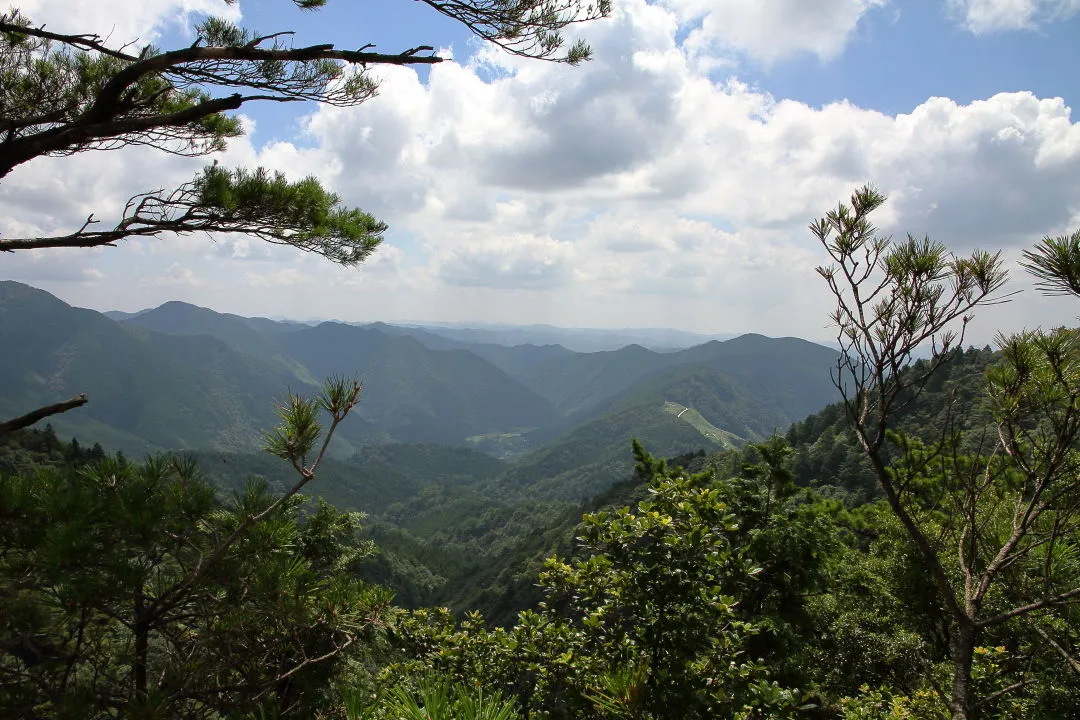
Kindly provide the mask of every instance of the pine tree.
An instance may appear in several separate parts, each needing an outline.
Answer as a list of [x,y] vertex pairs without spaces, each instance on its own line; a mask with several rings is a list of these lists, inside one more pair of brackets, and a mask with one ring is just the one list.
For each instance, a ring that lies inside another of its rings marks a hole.
[[[963,333],[975,308],[998,301],[1007,276],[1000,255],[977,250],[967,257],[953,256],[941,242],[911,237],[897,243],[878,235],[869,216],[885,202],[885,196],[866,186],[810,227],[833,262],[818,269],[837,303],[832,318],[842,352],[834,375],[850,424],[882,492],[947,619],[952,677],[945,704],[954,720],[971,720],[995,706],[1025,698],[1037,706],[1041,692],[1053,695],[1053,688],[1040,687],[1036,666],[1058,664],[1074,672],[1080,664],[1068,649],[1075,639],[1076,609],[1080,596],[1080,535],[1080,333],[1073,329],[1027,331],[997,338],[1005,359],[989,370],[983,385],[992,422],[971,451],[957,420],[949,419],[935,438],[917,440],[899,431],[897,421],[963,341]],[[1060,238],[1047,238],[1025,255],[1026,266],[1049,292],[1080,295],[1080,232]],[[1012,662],[999,661],[997,672],[987,679],[972,674],[982,641],[993,636],[1008,638]],[[929,344],[931,359],[913,363],[914,352]],[[1023,716],[1035,716],[1033,708],[1024,705]]]

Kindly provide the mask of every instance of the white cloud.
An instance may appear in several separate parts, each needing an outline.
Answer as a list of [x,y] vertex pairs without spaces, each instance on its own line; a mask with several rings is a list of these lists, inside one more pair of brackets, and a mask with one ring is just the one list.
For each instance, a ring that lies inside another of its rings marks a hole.
[[194,17],[210,14],[235,20],[240,18],[239,5],[227,5],[223,0],[141,0],[134,2],[127,0],[20,0],[9,4],[17,8],[36,25],[46,23],[49,29],[55,32],[76,34],[96,33],[109,40],[109,45],[116,48],[133,41],[137,47],[155,40],[163,29],[171,27],[187,28]]
[[[734,79],[717,83],[702,70],[698,49],[676,43],[688,20],[710,12],[745,13],[732,21],[744,50],[767,60],[768,50],[753,46],[754,32],[782,20],[746,4],[662,6],[626,0],[612,19],[587,28],[597,59],[577,69],[486,54],[466,64],[447,62],[433,68],[426,84],[410,68],[383,68],[380,97],[357,108],[319,108],[303,123],[304,137],[257,147],[249,138],[233,144],[223,163],[265,165],[297,177],[314,173],[344,198],[392,224],[387,243],[359,270],[342,270],[315,257],[245,239],[167,239],[139,243],[145,254],[106,250],[89,265],[110,277],[164,278],[164,284],[71,285],[88,303],[142,308],[191,291],[191,300],[223,310],[251,314],[374,320],[482,320],[573,325],[671,325],[705,331],[743,330],[824,338],[828,300],[813,267],[824,260],[805,226],[864,182],[873,181],[892,198],[876,220],[887,232],[929,234],[957,248],[1008,248],[1010,256],[1043,235],[1080,224],[1080,126],[1063,100],[1021,92],[1000,94],[967,104],[932,97],[896,117],[842,102],[818,107],[769,95]],[[185,181],[201,164],[139,150],[39,161],[17,170],[0,185],[0,233],[68,229],[87,214],[120,207],[130,192]],[[791,21],[824,23],[808,51],[826,58],[843,46],[821,43],[848,41],[874,3],[831,0],[817,18]],[[1031,297],[995,311],[994,318],[1017,325],[1073,320],[1073,308]]]
[[571,282],[575,276],[586,281],[589,275],[585,269],[574,271],[575,251],[571,243],[557,241],[549,237],[522,234],[445,243],[434,249],[434,263],[436,276],[450,286],[486,287],[510,290],[552,290]]
[[726,2],[707,0],[667,0],[663,3],[675,11],[681,22],[695,26],[686,44],[694,50],[707,55],[732,49],[744,53],[768,66],[780,60],[802,54],[813,54],[824,62],[839,55],[852,38],[860,21],[867,12],[887,4],[888,0],[820,0],[813,2],[802,0],[733,0]]
[[147,287],[162,288],[177,290],[186,290],[206,286],[205,280],[199,277],[195,271],[175,261],[166,270],[163,275],[143,278],[139,283]]
[[[1063,101],[1010,92],[966,105],[935,97],[896,117],[839,102],[820,108],[775,98],[735,81],[718,84],[701,75],[690,56],[675,45],[670,14],[654,6],[626,4],[623,13],[592,35],[598,60],[578,70],[532,66],[485,84],[468,65],[446,64],[435,68],[426,87],[407,69],[389,73],[380,99],[353,110],[320,109],[307,126],[323,152],[342,161],[329,178],[348,201],[374,208],[393,224],[425,239],[434,278],[455,287],[554,288],[584,297],[593,291],[723,298],[725,320],[684,315],[704,329],[752,328],[775,305],[775,321],[794,334],[825,315],[814,267],[820,260],[805,225],[865,181],[873,181],[893,197],[878,223],[894,232],[929,232],[958,247],[1023,245],[1080,213],[1080,130]],[[820,298],[815,304],[796,300],[803,292]]]
[[245,272],[242,277],[243,284],[253,288],[273,288],[289,287],[310,282],[310,278],[304,274],[300,268],[288,268],[264,273],[250,272]]
[[0,266],[0,276],[4,279],[16,280],[32,284],[41,283],[95,283],[105,278],[105,273],[93,266],[96,257],[100,251],[80,249],[64,249],[62,250],[38,250],[13,253],[4,257]]
[[975,34],[986,34],[1005,31],[1034,29],[1046,23],[1068,19],[1080,12],[1080,0],[948,0],[948,8],[960,21],[962,25]]

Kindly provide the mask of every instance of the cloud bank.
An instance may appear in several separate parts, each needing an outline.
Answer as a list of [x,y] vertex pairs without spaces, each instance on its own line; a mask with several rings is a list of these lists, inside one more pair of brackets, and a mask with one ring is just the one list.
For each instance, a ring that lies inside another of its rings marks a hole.
[[[300,135],[262,145],[259,122],[219,160],[318,176],[344,198],[392,224],[387,244],[359,271],[344,271],[293,251],[235,239],[163,239],[55,261],[93,269],[99,280],[72,271],[66,286],[39,259],[0,263],[90,306],[134,309],[177,298],[248,314],[355,319],[472,320],[618,326],[667,325],[702,331],[747,331],[826,338],[827,297],[813,268],[825,260],[805,226],[865,182],[872,182],[891,197],[877,222],[886,232],[928,234],[957,249],[1003,248],[1011,258],[1040,237],[1080,225],[1080,127],[1064,100],[1025,92],[1002,93],[964,104],[936,96],[896,116],[842,102],[816,107],[771,95],[730,75],[718,80],[703,55],[736,52],[768,64],[792,52],[833,59],[858,31],[859,19],[885,5],[879,0],[830,0],[815,14],[800,10],[806,3],[709,3],[681,0],[657,4],[627,0],[608,21],[585,27],[596,60],[575,69],[481,52],[467,61],[437,64],[425,81],[409,68],[381,68],[382,89],[377,99],[355,108],[316,108],[302,120]],[[65,230],[93,211],[104,218],[134,192],[188,180],[200,163],[138,150],[38,161],[16,171],[0,186],[0,232]],[[1031,295],[996,311],[985,328],[1071,321],[1074,310],[1066,303],[1051,304]],[[138,275],[161,282],[116,284],[119,278]],[[172,13],[192,6],[173,2]]]

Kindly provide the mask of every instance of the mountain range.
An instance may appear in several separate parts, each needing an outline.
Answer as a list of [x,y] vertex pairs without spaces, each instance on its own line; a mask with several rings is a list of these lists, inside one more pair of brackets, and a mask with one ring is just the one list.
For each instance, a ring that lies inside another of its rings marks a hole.
[[48,293],[13,281],[0,282],[0,415],[9,416],[80,393],[88,394],[89,405],[52,419],[56,432],[137,454],[172,448],[242,454],[258,449],[263,432],[274,424],[273,400],[290,392],[312,393],[327,375],[359,375],[364,385],[364,400],[340,429],[332,453],[348,459],[363,448],[396,443],[429,443],[472,448],[511,462],[499,480],[507,491],[537,492],[555,498],[583,498],[605,489],[628,467],[630,438],[636,436],[660,454],[734,447],[781,429],[836,399],[828,373],[836,358],[835,350],[795,338],[770,338],[753,334],[662,352],[633,344],[614,350],[578,352],[557,344],[504,344],[488,341],[511,338],[493,330],[467,334],[464,329],[328,322],[315,325],[237,316],[174,301],[137,313],[100,313],[70,306]]

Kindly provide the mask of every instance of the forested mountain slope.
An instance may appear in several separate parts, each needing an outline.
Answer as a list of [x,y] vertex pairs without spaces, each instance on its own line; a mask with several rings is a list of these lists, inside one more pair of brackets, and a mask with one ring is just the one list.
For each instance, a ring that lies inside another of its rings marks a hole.
[[[477,344],[416,329],[378,324],[359,326],[330,322],[312,326],[228,315],[176,301],[114,321],[99,313],[70,307],[45,292],[15,283],[0,284],[0,332],[7,348],[0,390],[7,411],[85,391],[92,400],[85,408],[53,419],[59,435],[134,453],[167,448],[194,449],[219,486],[237,488],[250,474],[265,477],[277,488],[289,481],[289,470],[257,449],[263,429],[273,425],[272,401],[289,390],[309,393],[323,376],[361,374],[365,397],[337,434],[334,460],[328,460],[310,492],[342,507],[372,514],[371,531],[386,550],[370,571],[396,587],[408,603],[448,602],[507,608],[505,584],[531,587],[533,567],[521,559],[539,559],[580,515],[580,504],[626,481],[632,468],[630,441],[636,437],[659,456],[734,448],[788,426],[808,406],[832,392],[827,373],[836,353],[804,341],[751,336],[663,354],[637,345],[599,353],[576,353],[559,346]],[[466,448],[470,445],[512,456],[511,463]]]
[[[99,313],[72,307],[45,292],[15,282],[0,283],[0,339],[6,352],[0,372],[0,410],[9,416],[83,392],[91,399],[87,407],[54,419],[58,432],[102,442],[105,446],[139,454],[156,449],[201,448],[247,452],[259,448],[263,430],[274,425],[273,402],[289,391],[308,392],[327,375],[361,375],[367,393],[359,411],[342,428],[335,448],[341,456],[363,442],[430,441],[462,445],[475,433],[532,429],[557,420],[557,414],[545,401],[487,361],[465,350],[432,351],[409,337],[392,337],[378,331],[331,323],[319,327],[291,326],[230,316],[176,302],[116,322]],[[256,331],[270,323],[273,331]]]
[[273,342],[263,334],[275,326],[280,332],[301,329],[303,325],[280,323],[262,318],[250,319],[231,314],[219,313],[209,309],[177,301],[171,301],[154,308],[120,320],[124,325],[140,327],[166,334],[183,336],[204,335],[216,338],[238,352],[267,360],[272,360],[277,353],[277,349]]
[[449,338],[429,329],[410,326],[398,326],[379,322],[364,326],[394,336],[406,336],[414,338],[426,347],[433,350],[445,350],[462,349],[467,350],[485,359],[517,380],[524,380],[535,367],[555,359],[573,356],[580,354],[557,344],[537,345],[530,342],[516,345],[506,345],[488,342],[470,342]]
[[[85,391],[91,399],[88,407],[56,420],[57,429],[131,452],[170,448],[208,448],[233,451],[256,450],[263,430],[273,423],[272,402],[290,391],[305,392],[330,375],[359,375],[365,385],[365,399],[337,434],[332,451],[341,458],[371,443],[430,442],[470,446],[503,458],[520,458],[543,447],[545,455],[533,459],[556,495],[583,497],[611,482],[610,477],[575,483],[573,478],[556,479],[570,458],[583,458],[602,470],[636,433],[656,443],[665,452],[679,452],[699,444],[720,447],[767,432],[822,405],[830,392],[826,369],[835,352],[804,341],[747,336],[678,352],[658,353],[637,345],[596,353],[576,353],[558,345],[504,345],[472,342],[423,329],[374,324],[366,327],[330,322],[313,326],[226,314],[176,301],[137,313],[102,314],[70,307],[47,293],[10,281],[0,289],[3,305],[0,327],[8,351],[0,383],[0,409],[10,413]],[[663,373],[685,365],[711,369],[739,387],[729,399],[713,395],[706,381],[698,387],[687,376],[673,381]],[[643,384],[653,377],[657,384],[650,390]],[[480,333],[485,340],[506,335]]]
[[835,400],[837,396],[828,372],[835,366],[836,350],[795,338],[768,338],[760,335],[748,334],[724,341],[713,341],[677,352],[659,353],[634,344],[614,351],[560,357],[538,365],[522,377],[524,382],[533,390],[547,398],[560,412],[578,421],[605,412],[610,406],[608,401],[651,375],[667,369],[684,365],[703,365],[739,381],[747,390],[791,419],[808,414]]
[[319,326],[277,336],[278,348],[317,377],[359,374],[365,385],[364,400],[357,409],[357,416],[370,424],[369,441],[465,443],[468,438],[481,433],[530,430],[553,422],[558,417],[547,402],[490,363],[467,350],[430,350],[411,337],[392,337],[381,332],[339,323],[324,323]]
[[[983,433],[987,430],[985,371],[1000,358],[1000,354],[987,347],[981,348],[956,349],[933,375],[921,393],[914,399],[901,416],[900,429],[929,443],[941,439],[942,433],[950,429],[966,430],[978,427],[979,432],[967,434],[964,443],[974,451],[982,441],[993,441]],[[864,453],[857,445],[843,405],[836,403],[793,424],[785,434],[795,451],[791,465],[801,483],[809,486],[837,488],[855,502],[875,497],[879,492]],[[918,372],[925,366],[919,361],[910,372]]]
[[205,448],[245,450],[255,447],[260,439],[260,429],[273,423],[271,400],[296,380],[284,371],[233,351],[219,340],[205,336],[180,342],[176,337],[137,328],[126,328],[98,313],[69,306],[45,292],[13,282],[0,282],[0,345],[3,349],[3,362],[0,366],[0,413],[11,415],[84,392],[92,401],[83,408],[54,418],[54,425],[63,435],[76,435],[108,447],[137,453],[162,448]]
[[[633,475],[629,444],[620,454],[611,452],[606,472],[619,477],[593,496],[572,505],[550,506],[516,535],[501,542],[468,578],[434,593],[434,597],[460,610],[478,608],[497,622],[512,622],[517,611],[541,600],[534,581],[547,556],[570,553],[582,513],[635,504],[647,496],[645,480]],[[811,486],[854,507],[880,497],[871,472],[852,435],[842,404],[836,403],[780,431],[793,448],[790,464],[796,484]],[[909,407],[902,424],[907,433],[931,441],[939,437],[947,422],[963,429],[982,428],[989,417],[984,412],[985,370],[1001,356],[991,350],[971,348],[954,352]],[[739,477],[747,463],[757,461],[753,452],[743,448],[681,454],[660,452],[664,444],[644,442],[647,448],[694,473],[710,468],[718,478]],[[388,536],[387,552],[404,552],[418,558],[425,543],[412,538],[411,544],[395,545]],[[510,467],[506,478],[519,478],[529,464]],[[552,462],[548,454],[558,443],[535,454]],[[577,477],[586,477],[596,469],[585,467]],[[969,442],[976,443],[981,433],[970,433]],[[437,576],[442,568],[431,564],[430,571]]]
[[[555,498],[582,500],[603,491],[627,475],[632,466],[629,450],[631,438],[636,438],[660,455],[671,456],[703,448],[716,451],[742,444],[747,440],[768,434],[772,428],[785,426],[793,418],[760,410],[756,398],[732,379],[711,368],[699,365],[685,365],[671,368],[646,379],[604,403],[603,412],[523,458],[506,473],[504,484],[508,491],[520,490]],[[693,424],[687,414],[691,410],[713,427],[712,431]]]
[[797,338],[770,338],[757,334],[745,334],[723,342],[715,341],[686,349],[674,355],[678,363],[693,363],[704,364],[737,380],[753,395],[767,400],[778,412],[782,412],[792,419],[800,418],[838,400],[837,391],[833,385],[830,373],[835,367],[837,350]]

